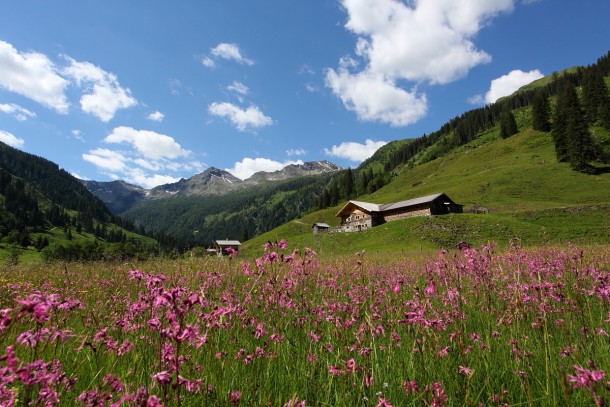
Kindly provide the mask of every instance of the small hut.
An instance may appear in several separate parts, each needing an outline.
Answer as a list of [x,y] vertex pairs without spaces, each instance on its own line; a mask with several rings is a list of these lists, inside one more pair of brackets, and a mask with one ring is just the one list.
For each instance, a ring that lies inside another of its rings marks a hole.
[[330,227],[328,224],[324,223],[315,223],[312,225],[313,233],[314,234],[316,234],[324,232],[328,232]]
[[217,254],[219,256],[228,255],[230,251],[227,251],[228,247],[236,251],[239,251],[239,246],[242,244],[237,240],[230,240],[226,239],[224,240],[217,240],[213,241],[214,246]]

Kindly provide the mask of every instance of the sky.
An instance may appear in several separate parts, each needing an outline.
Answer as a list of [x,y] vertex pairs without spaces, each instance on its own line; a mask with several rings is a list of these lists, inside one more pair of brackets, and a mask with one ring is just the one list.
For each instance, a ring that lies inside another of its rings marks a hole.
[[484,106],[534,80],[575,65],[590,65],[610,50],[610,0],[343,0],[102,0],[20,0],[0,4],[0,141],[47,159],[79,178],[100,181],[122,180],[147,188],[188,178],[211,167],[224,169],[243,180],[258,171],[275,171],[289,164],[326,160],[346,168],[354,168],[389,141],[418,137],[439,129],[445,122],[469,110]]

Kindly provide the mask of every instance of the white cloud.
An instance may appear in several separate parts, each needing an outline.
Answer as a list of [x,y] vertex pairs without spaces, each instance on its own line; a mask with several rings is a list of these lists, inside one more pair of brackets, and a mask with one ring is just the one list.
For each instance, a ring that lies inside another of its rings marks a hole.
[[208,68],[212,68],[216,67],[216,64],[214,60],[207,56],[203,56],[205,57],[202,57],[201,62],[204,66]]
[[137,104],[137,100],[131,96],[131,90],[121,87],[115,75],[107,72],[89,62],[79,62],[67,56],[64,56],[70,65],[64,69],[63,73],[74,80],[79,87],[85,87],[87,93],[81,97],[80,102],[82,110],[97,117],[102,121],[107,122],[112,119],[118,110],[128,108]]
[[164,117],[164,114],[158,111],[154,111],[156,112],[151,113],[147,118],[152,121],[159,122],[163,121]]
[[76,178],[82,180],[88,180],[88,178],[86,177],[84,177],[75,172],[70,172],[71,175]]
[[242,55],[238,45],[234,43],[219,43],[217,46],[211,49],[211,53],[215,56],[222,59],[231,60],[235,61],[241,64],[249,65],[253,65],[254,61],[243,56]]
[[25,141],[23,139],[19,138],[8,132],[0,130],[0,141],[6,144],[15,148],[20,148],[24,145]]
[[393,83],[382,77],[375,76],[365,71],[354,75],[345,70],[340,68],[338,73],[331,69],[327,74],[327,84],[341,99],[344,105],[348,110],[356,112],[359,119],[367,121],[377,121],[395,126],[405,126],[416,122],[427,113],[427,99],[425,95],[418,94],[416,90],[407,91],[397,86]]
[[225,169],[231,174],[243,180],[248,178],[255,173],[260,171],[271,172],[283,169],[285,166],[292,164],[303,164],[303,161],[299,160],[295,161],[288,161],[280,162],[265,158],[254,158],[254,159],[246,157],[241,161],[234,164],[233,168]]
[[514,70],[509,73],[491,81],[491,85],[489,90],[486,94],[484,99],[486,103],[493,103],[502,97],[507,96],[513,93],[521,87],[530,83],[535,80],[542,78],[544,75],[538,70],[533,70],[528,72],[524,72],[520,70]]
[[364,144],[353,142],[344,142],[338,145],[334,145],[331,149],[324,149],[326,155],[346,159],[355,162],[362,162],[374,154],[374,152],[383,146],[388,143],[384,141],[375,141],[367,139]]
[[147,158],[154,159],[159,159],[164,158],[173,159],[179,157],[188,155],[189,151],[183,149],[172,137],[151,131],[143,130],[136,130],[129,127],[121,126],[114,129],[112,133],[106,137],[103,141],[107,143],[127,143],[132,145],[137,151],[140,154]]
[[90,153],[82,154],[82,158],[100,168],[116,172],[124,171],[127,167],[126,162],[129,160],[122,154],[113,150],[98,148],[88,152]]
[[129,182],[149,189],[161,185],[171,183],[175,183],[181,179],[167,175],[155,174],[150,175],[138,168],[133,168],[127,173],[125,178]]
[[32,118],[36,117],[36,114],[16,104],[0,104],[0,112],[1,112],[13,115],[16,119],[20,121],[24,121],[28,119],[28,118]]
[[242,95],[245,95],[249,93],[249,89],[247,86],[240,82],[234,81],[233,83],[227,86],[227,89],[235,92]]
[[83,142],[85,141],[81,134],[83,133],[80,130],[76,129],[75,129],[71,131],[71,134],[73,138],[79,140]]
[[233,104],[226,102],[221,103],[215,102],[208,106],[208,111],[211,115],[229,119],[234,126],[240,131],[245,131],[249,129],[254,129],[268,126],[273,124],[273,120],[269,117],[263,114],[257,106],[253,105],[250,106],[245,110]]
[[306,154],[307,152],[306,150],[302,149],[290,149],[286,151],[286,154],[289,156],[301,156]]
[[35,52],[20,53],[10,44],[0,40],[0,82],[0,86],[12,92],[22,95],[58,112],[64,114],[68,112],[69,105],[64,92],[69,82],[60,76],[58,74],[54,64],[45,55]]
[[194,160],[182,161],[192,153],[183,149],[172,137],[150,131],[138,130],[127,127],[116,127],[103,141],[109,144],[126,144],[132,148],[119,151],[103,148],[99,148],[82,155],[83,159],[95,165],[107,175],[115,179],[122,179],[147,188],[151,188],[158,185],[178,181],[180,177],[171,174],[181,171],[190,172],[203,170],[206,165]]
[[367,64],[360,72],[352,73],[357,67],[357,61],[350,56],[341,58],[338,70],[328,69],[326,76],[327,85],[340,98],[348,109],[356,112],[360,119],[388,123],[394,126],[404,126],[419,120],[426,112],[426,95],[419,95],[413,90],[407,91],[399,85],[400,81],[425,82],[432,84],[446,84],[463,77],[475,66],[491,61],[491,57],[482,50],[478,50],[472,41],[476,34],[499,13],[512,11],[515,0],[422,0],[405,2],[396,0],[342,0],[342,4],[348,15],[348,20],[344,27],[358,36],[354,53]]

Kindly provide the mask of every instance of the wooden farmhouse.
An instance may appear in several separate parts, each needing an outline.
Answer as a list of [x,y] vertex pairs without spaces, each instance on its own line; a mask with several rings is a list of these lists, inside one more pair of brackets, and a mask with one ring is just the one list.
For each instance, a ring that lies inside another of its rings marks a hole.
[[346,232],[358,231],[368,229],[392,220],[410,217],[438,215],[463,212],[463,205],[457,204],[444,193],[439,193],[409,200],[387,204],[378,204],[356,201],[348,201],[335,216],[342,218],[339,231]]

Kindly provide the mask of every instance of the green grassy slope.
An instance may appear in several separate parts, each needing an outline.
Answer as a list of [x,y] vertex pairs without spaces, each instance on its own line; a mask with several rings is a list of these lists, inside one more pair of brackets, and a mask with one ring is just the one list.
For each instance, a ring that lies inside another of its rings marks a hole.
[[468,210],[477,206],[489,209],[488,215],[465,214],[393,221],[363,233],[312,235],[310,226],[315,222],[325,222],[334,227],[340,220],[334,216],[342,205],[313,213],[275,229],[245,243],[242,250],[244,256],[258,255],[262,244],[267,240],[286,239],[294,247],[310,246],[324,254],[349,253],[364,249],[375,252],[398,251],[408,252],[452,246],[463,240],[473,244],[484,244],[490,242],[506,245],[512,240],[531,245],[552,242],[606,243],[610,241],[610,173],[588,175],[571,170],[568,164],[557,162],[550,134],[537,132],[527,128],[520,133],[507,139],[499,139],[495,129],[448,155],[411,169],[404,169],[391,183],[370,195],[360,196],[358,200],[380,203],[389,203],[443,191]]

